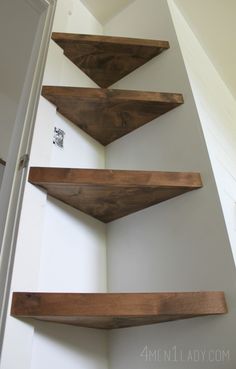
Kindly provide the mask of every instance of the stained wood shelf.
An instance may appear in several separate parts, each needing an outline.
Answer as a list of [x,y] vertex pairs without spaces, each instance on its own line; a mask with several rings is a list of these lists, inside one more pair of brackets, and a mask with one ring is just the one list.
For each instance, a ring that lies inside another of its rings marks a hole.
[[44,86],[42,90],[42,95],[48,100],[55,105],[60,113],[87,133],[102,144],[106,145],[134,130],[176,107],[183,104],[183,95],[175,93],[146,92],[140,91],[116,90],[111,90],[91,88],[85,88],[50,86]]
[[104,36],[62,33],[52,33],[52,39],[64,50],[64,54],[78,67],[99,86],[105,88],[110,86],[122,78],[165,50],[169,48],[169,43],[165,41],[142,39]]
[[6,162],[2,159],[0,157],[0,163],[1,165],[6,166]]
[[227,308],[224,293],[220,292],[209,292],[153,293],[46,293],[14,292],[13,297],[11,315],[20,318],[34,318],[40,320],[92,328],[110,329],[145,325],[209,315],[217,315],[227,313]]
[[49,195],[98,219],[106,223],[140,210],[177,196],[189,191],[202,187],[201,177],[199,173],[144,171],[110,170],[87,169],[51,168],[37,167],[31,167],[29,175],[29,182],[39,186],[46,190]]

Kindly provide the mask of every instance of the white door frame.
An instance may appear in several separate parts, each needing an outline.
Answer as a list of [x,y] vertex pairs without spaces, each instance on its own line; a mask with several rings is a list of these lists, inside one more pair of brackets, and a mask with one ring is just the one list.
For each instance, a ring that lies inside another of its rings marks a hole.
[[8,308],[10,288],[16,245],[17,236],[23,195],[27,174],[27,158],[30,151],[37,109],[40,93],[48,48],[57,0],[23,0],[38,13],[38,25],[34,40],[32,47],[32,52],[18,108],[8,155],[7,162],[1,188],[0,195],[1,212],[0,213],[0,267],[0,355],[2,347],[6,318]]

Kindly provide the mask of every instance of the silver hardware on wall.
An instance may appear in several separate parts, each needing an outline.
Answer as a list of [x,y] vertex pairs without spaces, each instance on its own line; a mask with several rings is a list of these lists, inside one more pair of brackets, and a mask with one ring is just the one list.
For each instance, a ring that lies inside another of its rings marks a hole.
[[29,162],[29,155],[27,154],[23,154],[25,155],[21,156],[19,163],[19,170],[27,167]]
[[64,149],[64,141],[65,133],[62,129],[55,127],[54,126],[53,143],[54,145],[61,149]]

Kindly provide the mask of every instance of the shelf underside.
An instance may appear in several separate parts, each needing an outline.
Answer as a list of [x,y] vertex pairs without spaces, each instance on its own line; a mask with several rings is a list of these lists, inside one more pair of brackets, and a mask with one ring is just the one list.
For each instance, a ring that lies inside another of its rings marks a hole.
[[52,33],[52,39],[64,50],[64,54],[78,67],[94,81],[99,86],[105,88],[110,86],[125,76],[165,50],[169,48],[169,43],[165,41],[125,38],[119,37],[99,36],[75,34],[63,33]]
[[111,90],[91,88],[68,87],[50,86],[44,86],[42,90],[42,95],[48,100],[56,106],[58,111],[65,117],[75,124],[100,143],[106,145],[136,129],[158,117],[183,103],[183,95],[174,93],[145,92],[139,91],[117,90]]
[[2,166],[6,166],[6,162],[4,160],[0,158],[0,163]]
[[41,320],[93,328],[109,329],[144,325],[208,315],[227,314],[227,308],[223,292],[218,292],[212,291],[210,292],[152,293],[47,293],[15,292],[13,296],[11,315],[21,318],[35,318]]
[[34,167],[30,169],[29,182],[39,186],[46,190],[49,195],[73,207],[106,223],[143,209],[187,192],[202,187],[201,176],[197,173],[193,173],[145,171],[110,170],[88,169],[48,168]]

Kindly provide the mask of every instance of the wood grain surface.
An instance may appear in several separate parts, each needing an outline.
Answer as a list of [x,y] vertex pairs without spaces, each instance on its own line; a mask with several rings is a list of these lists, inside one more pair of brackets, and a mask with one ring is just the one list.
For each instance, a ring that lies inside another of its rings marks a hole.
[[14,292],[13,297],[11,315],[22,318],[35,318],[41,320],[76,325],[86,327],[109,329],[135,326],[158,323],[168,321],[203,316],[208,315],[223,314],[227,313],[227,308],[224,293],[217,291],[211,291],[209,292],[189,292],[157,293],[50,293]]
[[87,169],[54,168],[32,167],[29,174],[29,182],[39,186],[46,190],[49,195],[69,205],[106,223],[156,204],[187,192],[202,187],[201,177],[199,173],[144,171],[110,170]]
[[0,157],[0,163],[1,165],[6,166],[6,162],[2,159]]
[[64,51],[65,56],[67,57],[99,86],[105,88],[110,86],[125,76],[165,50],[169,48],[169,43],[166,41],[139,39],[105,36],[87,35],[63,33],[53,33],[52,38]]
[[58,111],[64,116],[102,144],[106,145],[147,123],[178,106],[184,103],[182,94],[120,90],[113,90],[90,88],[67,87],[51,86],[44,86],[42,90],[42,95],[48,100],[56,106]]

